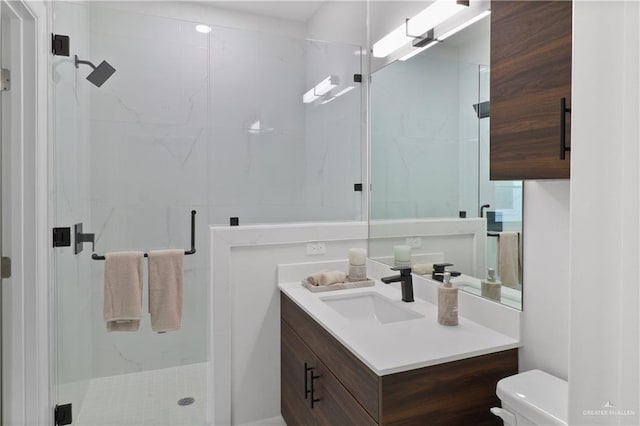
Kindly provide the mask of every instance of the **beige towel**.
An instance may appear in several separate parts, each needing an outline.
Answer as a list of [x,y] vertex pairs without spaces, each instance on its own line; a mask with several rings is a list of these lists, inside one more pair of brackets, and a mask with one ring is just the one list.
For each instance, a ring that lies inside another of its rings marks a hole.
[[504,286],[515,288],[520,288],[522,270],[521,263],[520,240],[518,232],[500,232],[499,235],[497,248],[498,254],[497,266],[501,281]]
[[412,272],[419,275],[429,275],[433,273],[433,263],[417,263],[419,264],[414,264],[412,267]]
[[105,257],[104,276],[104,318],[108,331],[137,331],[140,323],[142,308],[142,266],[143,252],[117,252],[115,253],[107,253]]
[[343,283],[346,281],[347,277],[346,273],[339,271],[329,271],[327,272],[323,272],[317,273],[306,278],[306,281],[310,284],[316,286],[323,286],[335,284],[339,283]]
[[181,326],[183,298],[183,268],[184,250],[174,250],[149,251],[149,308],[152,330],[159,333],[178,330]]

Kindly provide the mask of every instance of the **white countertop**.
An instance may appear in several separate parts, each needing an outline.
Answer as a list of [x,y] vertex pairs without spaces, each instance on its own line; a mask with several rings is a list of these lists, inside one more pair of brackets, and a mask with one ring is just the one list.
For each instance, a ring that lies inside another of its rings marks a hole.
[[[368,287],[317,293],[312,293],[298,281],[280,283],[278,288],[373,371],[381,376],[515,348],[520,346],[519,341],[460,316],[458,326],[451,327],[439,325],[437,321],[437,306],[417,298],[411,303],[402,302],[401,293],[398,289],[377,281],[374,287]],[[322,297],[371,292],[377,292],[402,307],[410,309],[423,315],[425,317],[405,321],[376,325],[349,320],[322,301]]]

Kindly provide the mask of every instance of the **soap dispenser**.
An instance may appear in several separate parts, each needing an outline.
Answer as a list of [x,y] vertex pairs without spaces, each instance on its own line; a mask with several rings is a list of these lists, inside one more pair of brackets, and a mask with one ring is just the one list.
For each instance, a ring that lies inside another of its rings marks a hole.
[[481,295],[496,301],[501,301],[501,289],[502,285],[500,281],[496,280],[495,274],[495,270],[489,267],[488,272],[488,276],[486,280],[482,280],[481,285]]
[[448,271],[443,274],[443,285],[438,288],[438,323],[447,326],[454,326],[458,325],[458,289],[451,284],[450,279],[451,275]]

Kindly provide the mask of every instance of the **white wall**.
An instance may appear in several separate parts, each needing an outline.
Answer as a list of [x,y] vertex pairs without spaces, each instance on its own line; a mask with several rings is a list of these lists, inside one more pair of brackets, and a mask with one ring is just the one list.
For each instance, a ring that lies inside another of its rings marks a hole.
[[[601,2],[574,2],[574,50],[573,63],[571,209],[571,293],[569,382],[569,423],[574,424],[605,424],[636,425],[640,423],[640,319],[639,315],[640,291],[638,286],[640,271],[640,174],[639,126],[640,106],[640,5],[636,2]],[[607,34],[605,40],[592,32],[596,25],[600,34]]]
[[520,350],[520,371],[527,371],[533,369],[541,369],[567,380],[568,358],[569,323],[570,256],[569,235],[569,181],[525,181],[523,236],[523,255],[524,259],[523,278],[523,307],[522,338],[523,346]]
[[[354,247],[366,248],[367,222],[320,223],[226,227],[211,227],[212,248],[211,252],[212,280],[214,310],[212,314],[213,331],[216,338],[212,346],[214,375],[215,419],[217,424],[243,424],[272,418],[280,415],[280,338],[279,319],[280,315],[279,292],[277,288],[277,264],[348,259],[348,249]],[[313,256],[307,254],[307,242],[319,242],[326,243],[326,254]]]

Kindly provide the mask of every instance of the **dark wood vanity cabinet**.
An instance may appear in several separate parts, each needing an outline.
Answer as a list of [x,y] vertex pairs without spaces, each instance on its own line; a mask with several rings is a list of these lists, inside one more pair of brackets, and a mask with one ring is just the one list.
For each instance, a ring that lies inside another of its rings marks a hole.
[[[490,128],[490,179],[495,180],[545,179],[570,178],[570,152],[562,150],[563,136],[566,147],[570,147],[570,111],[561,109],[562,98],[566,99],[566,108],[570,109],[571,101],[572,30],[572,1],[511,1],[493,0],[492,5],[491,21]],[[561,151],[565,151],[565,158],[561,160]]]
[[501,420],[489,412],[489,408],[500,405],[495,393],[497,380],[518,372],[517,348],[510,350],[379,377],[285,295],[281,293],[281,412],[288,426],[328,425],[335,426],[399,425],[404,424],[452,426],[465,425],[502,425]]

